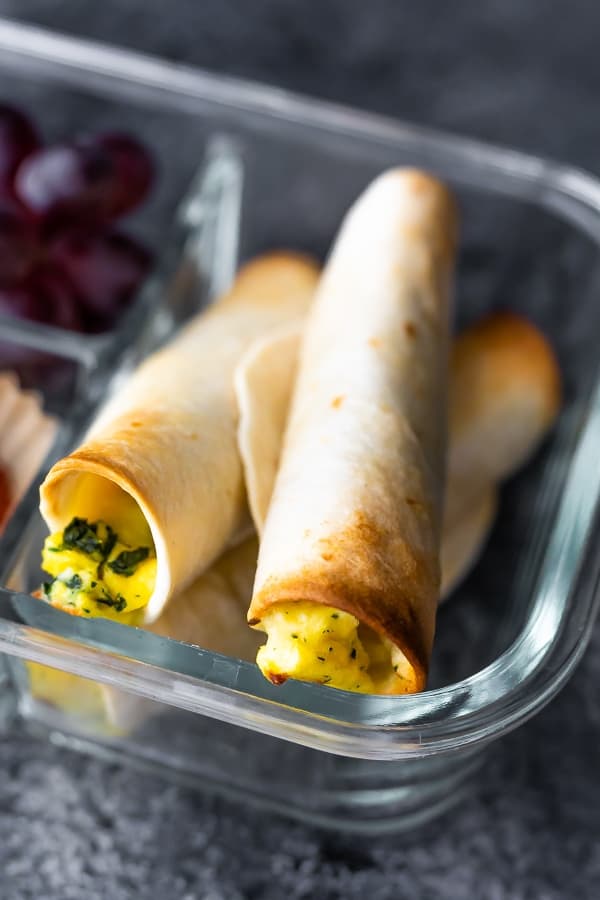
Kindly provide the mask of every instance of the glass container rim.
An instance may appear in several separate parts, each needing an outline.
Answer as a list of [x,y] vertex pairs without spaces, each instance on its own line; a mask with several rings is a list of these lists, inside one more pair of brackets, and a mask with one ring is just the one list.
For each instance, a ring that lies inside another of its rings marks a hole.
[[[596,387],[590,412],[572,461],[550,542],[554,540],[557,562],[547,569],[528,620],[517,640],[488,667],[458,683],[411,697],[371,698],[366,706],[354,695],[312,685],[295,684],[281,688],[276,701],[266,688],[255,694],[244,693],[239,684],[251,667],[206,651],[195,651],[210,662],[211,676],[207,681],[126,653],[126,640],[96,640],[71,634],[65,626],[48,632],[0,618],[0,650],[128,689],[136,693],[324,750],[362,758],[396,759],[430,755],[489,740],[517,725],[548,701],[567,679],[584,650],[598,605],[598,540],[592,530],[600,484],[592,492],[580,477],[596,450],[600,419],[600,387]],[[2,66],[34,63],[53,68],[58,79],[82,75],[80,86],[151,94],[176,95],[258,117],[397,147],[424,146],[446,155],[448,165],[456,166],[456,181],[533,202],[557,214],[600,245],[600,181],[583,171],[538,157],[322,101],[309,99],[285,90],[210,73],[0,18],[0,55]],[[570,517],[578,500],[584,503],[586,528],[573,529],[573,566],[559,547],[566,530],[557,526]],[[29,598],[0,588],[0,598],[24,602]],[[544,624],[546,641],[533,639]],[[478,702],[469,706],[474,691]]]

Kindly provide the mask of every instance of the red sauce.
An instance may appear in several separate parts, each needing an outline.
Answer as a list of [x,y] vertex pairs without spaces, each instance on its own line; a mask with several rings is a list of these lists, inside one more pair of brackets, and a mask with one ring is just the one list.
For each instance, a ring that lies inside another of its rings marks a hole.
[[0,530],[3,526],[9,509],[11,499],[8,481],[6,475],[2,469],[0,469]]

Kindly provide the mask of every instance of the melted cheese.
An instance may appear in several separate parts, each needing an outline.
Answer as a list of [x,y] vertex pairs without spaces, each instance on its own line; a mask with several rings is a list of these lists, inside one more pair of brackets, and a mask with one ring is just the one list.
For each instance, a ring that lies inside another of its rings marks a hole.
[[388,641],[360,624],[358,619],[349,613],[315,603],[299,601],[277,604],[267,611],[260,624],[261,629],[267,632],[267,641],[258,652],[257,663],[265,676],[275,683],[280,683],[291,677],[299,680],[315,682],[346,690],[365,693],[405,693],[411,690],[411,667],[402,653]]

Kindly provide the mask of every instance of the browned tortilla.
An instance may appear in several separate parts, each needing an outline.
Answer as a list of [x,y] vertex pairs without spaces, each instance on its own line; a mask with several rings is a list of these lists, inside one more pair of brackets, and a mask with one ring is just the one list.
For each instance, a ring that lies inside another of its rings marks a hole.
[[456,234],[456,215],[452,197],[441,183],[423,171],[397,169],[384,174],[365,191],[346,217],[319,286],[307,324],[281,462],[263,535],[249,621],[259,626],[265,611],[277,604],[301,600],[345,610],[401,651],[408,663],[398,690],[415,691],[424,688],[432,642],[440,584],[440,533],[445,468],[449,294]]
[[272,253],[243,266],[230,292],[194,320],[167,346],[147,359],[109,400],[80,447],[54,465],[41,488],[41,511],[52,532],[64,528],[73,516],[107,521],[128,544],[142,544],[145,536],[140,534],[138,522],[151,533],[157,556],[156,586],[145,610],[146,622],[156,621],[168,600],[201,574],[249,526],[243,470],[237,443],[238,409],[234,392],[234,372],[241,356],[253,342],[271,330],[304,315],[313,297],[318,271],[313,262],[298,254]]

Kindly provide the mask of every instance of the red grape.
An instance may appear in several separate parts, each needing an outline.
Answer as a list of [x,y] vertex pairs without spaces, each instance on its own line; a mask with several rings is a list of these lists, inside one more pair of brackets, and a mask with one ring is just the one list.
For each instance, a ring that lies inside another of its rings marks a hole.
[[124,135],[113,134],[79,141],[74,144],[57,145],[39,150],[26,159],[18,169],[15,180],[15,192],[19,200],[35,214],[44,217],[51,222],[77,221],[93,225],[110,220],[133,208],[145,197],[153,178],[153,167],[149,156],[138,142]]
[[[133,239],[107,230],[108,223],[139,205],[146,196],[154,179],[154,162],[140,141],[126,134],[110,132],[44,148],[27,116],[12,107],[0,104],[0,313],[76,331],[103,331],[110,327],[141,284],[151,264],[151,254]],[[1,349],[5,358],[7,346],[3,343]]]
[[53,326],[72,331],[84,331],[80,305],[76,290],[65,273],[55,264],[48,262],[38,265],[26,283],[29,289],[34,292],[40,304],[44,304],[49,313],[48,323]]
[[107,197],[107,216],[112,219],[116,218],[133,209],[141,203],[147,195],[154,179],[154,163],[148,152],[141,143],[129,135],[115,132],[103,134],[91,139],[110,155],[114,168],[114,179]]
[[[0,289],[0,313],[46,325],[53,325],[70,330],[83,331],[83,326],[74,291],[57,268],[45,264],[36,268],[29,278],[20,285]],[[54,359],[39,351],[5,341],[0,341],[0,367],[8,366],[35,365]]]
[[82,322],[75,290],[58,266],[46,262],[35,268],[29,277],[20,285],[0,289],[0,312],[24,319],[76,331],[82,331]]
[[0,104],[0,194],[4,196],[10,196],[12,191],[12,180],[17,168],[22,160],[36,149],[40,143],[37,133],[32,124],[26,116],[18,110],[8,105]]
[[37,235],[34,224],[22,213],[13,208],[0,208],[0,287],[8,286],[23,280],[32,267],[38,252]]
[[106,203],[106,192],[110,190],[114,174],[113,164],[108,154],[99,147],[71,145],[55,145],[51,147],[41,149],[24,160],[17,172],[15,180],[15,191],[18,198],[35,214],[50,220],[55,219],[80,220],[94,222],[102,220]]
[[50,258],[62,267],[81,299],[88,313],[88,318],[94,330],[108,328],[130,300],[149,269],[151,257],[146,249],[129,237],[115,232],[95,234],[72,230],[62,232],[52,242],[49,249]]

